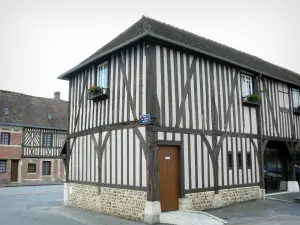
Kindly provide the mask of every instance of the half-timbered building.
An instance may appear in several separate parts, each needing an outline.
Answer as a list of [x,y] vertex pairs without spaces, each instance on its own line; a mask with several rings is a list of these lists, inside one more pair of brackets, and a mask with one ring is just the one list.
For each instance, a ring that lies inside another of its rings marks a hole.
[[68,102],[60,99],[60,92],[55,92],[54,99],[31,96],[19,93],[0,90],[0,135],[0,184],[17,183],[45,183],[62,182],[65,178],[65,164],[63,159],[60,155],[63,146],[66,141],[67,134],[68,114]]
[[192,209],[199,210],[220,207],[235,203],[264,198],[265,192],[282,190],[299,191],[299,186],[295,179],[295,168],[291,155],[299,145],[300,139],[299,93],[300,87],[300,75],[250,55],[164,23],[143,16],[139,21],[85,60],[59,77],[69,81],[69,114],[68,139],[66,146],[67,183],[65,185],[65,204],[151,223],[158,222],[160,213],[175,210]]

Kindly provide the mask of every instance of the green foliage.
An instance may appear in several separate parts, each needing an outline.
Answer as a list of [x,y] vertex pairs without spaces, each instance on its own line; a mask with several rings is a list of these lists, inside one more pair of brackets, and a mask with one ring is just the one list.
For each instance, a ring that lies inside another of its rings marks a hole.
[[297,165],[300,165],[300,149],[297,149],[296,151],[292,156],[295,161]]
[[89,90],[88,88],[88,93],[94,95],[95,94],[99,94],[103,92],[103,88],[98,86],[90,86]]
[[247,96],[248,101],[257,102],[261,100],[259,99],[261,99],[259,94],[252,94]]

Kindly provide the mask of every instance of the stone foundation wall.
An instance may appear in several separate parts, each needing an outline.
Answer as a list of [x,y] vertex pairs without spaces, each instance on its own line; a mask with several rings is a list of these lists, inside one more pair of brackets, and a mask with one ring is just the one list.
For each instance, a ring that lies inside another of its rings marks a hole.
[[260,194],[261,190],[259,186],[253,186],[255,187],[250,187],[236,188],[220,190],[220,192],[221,198],[224,203],[224,207],[225,206],[233,204],[237,204],[240,203],[254,200],[258,200],[260,198]]
[[191,199],[193,209],[198,210],[202,210],[216,208],[224,207],[232,204],[236,204],[248,201],[261,199],[262,193],[262,188],[261,190],[259,186],[255,186],[251,187],[246,187],[238,188],[224,189],[219,191],[219,194],[215,194],[214,191],[187,194],[185,198]]
[[147,193],[143,191],[139,191],[113,188],[101,187],[100,195],[98,195],[98,187],[90,185],[68,183],[68,204],[72,206],[93,211],[101,212],[105,214],[119,216],[127,219],[139,221],[144,221],[144,214],[145,206],[147,199]]

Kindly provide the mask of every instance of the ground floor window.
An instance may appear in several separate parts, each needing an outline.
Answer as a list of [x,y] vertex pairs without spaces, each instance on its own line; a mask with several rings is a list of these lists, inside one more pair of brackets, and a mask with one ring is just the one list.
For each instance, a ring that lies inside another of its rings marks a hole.
[[26,172],[31,173],[36,173],[36,164],[28,164],[28,171]]
[[49,161],[43,161],[42,166],[42,175],[51,175],[51,162]]
[[0,160],[0,173],[6,173],[6,160]]

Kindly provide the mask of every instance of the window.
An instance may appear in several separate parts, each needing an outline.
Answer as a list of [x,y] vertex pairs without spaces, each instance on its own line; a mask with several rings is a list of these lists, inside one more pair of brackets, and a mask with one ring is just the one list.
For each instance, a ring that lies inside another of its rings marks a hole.
[[9,112],[8,108],[4,108],[3,110],[5,114],[8,114]]
[[6,160],[0,160],[0,173],[6,173]]
[[295,89],[294,88],[292,92],[293,94],[293,107],[295,108],[299,106],[300,106],[300,99],[299,90]]
[[247,153],[247,168],[250,168],[251,170],[251,153]]
[[104,88],[108,88],[108,73],[107,62],[106,62],[102,64],[101,63],[98,67],[97,76],[97,86]]
[[230,153],[232,152],[228,153],[227,157],[228,161],[227,159],[228,163],[228,169],[232,169],[233,165],[232,160],[232,153]]
[[52,134],[44,134],[44,146],[47,147],[51,147],[52,145]]
[[237,155],[237,165],[240,170],[242,167],[242,155],[243,154],[239,153]]
[[10,143],[10,133],[3,133],[5,132],[1,133],[1,144],[5,145],[9,145]]
[[253,93],[252,86],[252,78],[251,76],[243,75],[242,76],[242,96],[245,97]]
[[51,162],[49,161],[43,161],[42,166],[42,175],[51,175]]
[[279,83],[278,84],[278,91],[279,101],[279,105],[281,108],[288,109],[290,108],[289,101],[288,85],[287,84]]
[[31,173],[36,173],[36,164],[28,164],[28,171],[26,172]]

